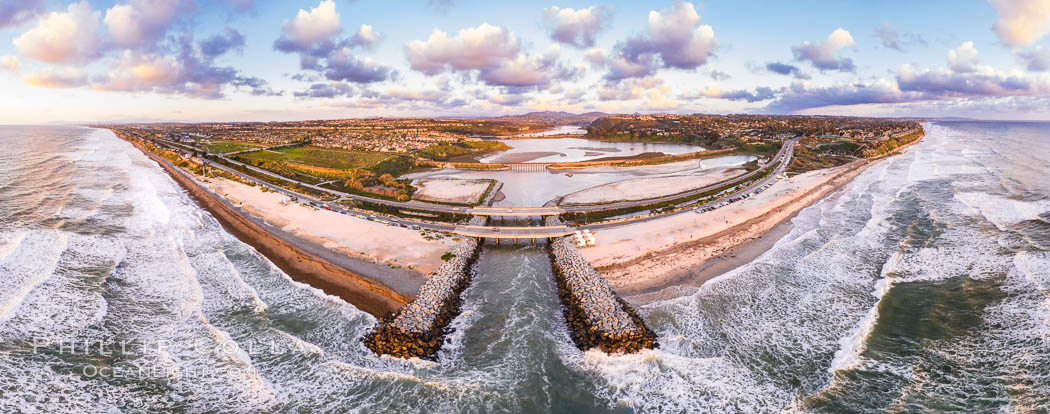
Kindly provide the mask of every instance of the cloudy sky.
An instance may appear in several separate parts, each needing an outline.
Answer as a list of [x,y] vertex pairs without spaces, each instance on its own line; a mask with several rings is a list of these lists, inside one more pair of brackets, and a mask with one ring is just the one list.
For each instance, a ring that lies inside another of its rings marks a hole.
[[625,112],[788,113],[894,116],[959,116],[992,119],[1050,119],[1050,0],[816,2],[812,1],[627,1],[499,2],[463,0],[313,0],[122,0],[112,1],[0,0],[0,123],[184,120],[281,120],[384,116],[500,115],[540,110]]

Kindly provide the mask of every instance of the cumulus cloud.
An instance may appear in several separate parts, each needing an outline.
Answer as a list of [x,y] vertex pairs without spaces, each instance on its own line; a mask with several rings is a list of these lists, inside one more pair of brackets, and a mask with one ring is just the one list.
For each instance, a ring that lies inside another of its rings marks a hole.
[[810,75],[797,66],[781,62],[769,62],[764,66],[767,71],[783,75],[790,75],[800,79],[810,79]]
[[832,106],[881,103],[893,103],[906,102],[917,98],[904,93],[897,87],[895,82],[888,80],[880,80],[872,83],[856,83],[842,84],[820,87],[814,87],[802,82],[795,82],[789,87],[775,100],[766,107],[766,111],[782,113],[793,112],[805,109]]
[[324,74],[325,78],[332,81],[347,81],[359,83],[369,83],[382,81],[388,79],[391,75],[391,70],[387,67],[382,65],[370,58],[359,58],[351,54],[350,47],[342,47],[342,48],[332,51],[327,58],[327,64]]
[[1022,73],[1009,73],[978,65],[972,72],[959,72],[946,68],[921,70],[911,65],[903,65],[893,79],[881,79],[867,83],[859,82],[819,87],[799,82],[786,89],[766,109],[773,112],[791,112],[812,108],[865,104],[895,104],[908,102],[1017,97],[1025,96],[1036,97],[1050,94],[1050,77],[1045,75],[1027,76]]
[[651,90],[656,90],[665,95],[671,92],[670,86],[666,85],[662,79],[655,76],[647,76],[649,77],[632,78],[616,81],[607,81],[598,86],[597,90],[597,94],[600,100],[604,101],[623,100],[633,100],[643,98]]
[[206,56],[213,57],[222,55],[232,50],[242,49],[245,44],[245,39],[239,32],[231,28],[227,28],[224,33],[214,35],[200,42],[200,50]]
[[897,29],[889,21],[885,21],[881,26],[876,27],[875,32],[875,36],[881,40],[883,47],[899,51],[903,51],[903,48],[901,44],[900,35]]
[[67,68],[60,71],[52,69],[44,69],[30,73],[23,77],[23,81],[33,86],[43,88],[67,88],[83,86],[87,84],[87,76],[78,70],[71,68]]
[[[356,99],[331,104],[335,106],[350,108],[383,108],[388,110],[396,108],[410,110],[442,108],[454,108],[467,104],[464,99],[455,99],[450,92],[438,89],[423,89],[391,88],[381,92],[365,89],[355,92],[347,84],[335,84],[328,87],[322,87],[310,92],[314,94],[313,97],[330,97],[359,95]],[[334,96],[318,96],[331,94]]]
[[1042,72],[1050,70],[1050,50],[1046,49],[1041,46],[1039,46],[1030,50],[1020,51],[1016,52],[1017,58],[1023,62],[1027,70],[1037,72]]
[[131,0],[124,4],[118,4],[107,10],[104,21],[113,42],[118,45],[128,47],[145,46],[163,36],[175,19],[181,0]]
[[560,8],[555,5],[544,10],[544,19],[550,31],[551,39],[561,43],[572,45],[581,48],[592,47],[595,43],[595,39],[598,33],[605,28],[612,14],[604,6],[594,6],[584,9],[575,10],[571,8]]
[[745,101],[750,103],[773,99],[776,95],[775,91],[769,87],[758,87],[752,91],[742,89],[734,90],[723,90],[715,84],[711,84],[704,89],[696,93],[683,95],[683,99],[695,99],[700,97],[738,101]]
[[610,80],[615,81],[630,78],[652,76],[656,69],[652,56],[640,57],[639,61],[631,61],[622,55],[618,55],[610,58],[603,49],[595,48],[587,51],[584,56],[586,60],[596,67],[608,68],[608,72],[605,77]]
[[955,49],[949,51],[947,55],[948,66],[954,71],[959,72],[972,72],[976,70],[978,52],[972,41],[967,41]]
[[617,44],[611,56],[602,56],[591,61],[609,69],[606,78],[612,80],[650,76],[660,68],[671,68],[691,70],[704,65],[713,54],[718,44],[712,26],[700,24],[701,18],[692,3],[681,1],[675,1],[670,9],[658,11],[650,11],[648,18],[648,29],[646,34],[634,37]]
[[[13,43],[24,56],[51,64],[81,65],[74,69],[71,65],[59,71],[52,67],[28,73],[22,79],[29,85],[50,88],[68,88],[88,86],[95,90],[178,94],[195,97],[221,98],[230,87],[259,95],[276,95],[262,79],[245,75],[235,68],[217,64],[216,59],[245,45],[245,37],[232,28],[196,43],[189,33],[166,36],[182,12],[196,6],[189,0],[129,0],[120,2],[107,10],[103,20],[101,11],[94,11],[87,1],[71,4],[63,11],[53,12],[41,18],[36,26],[14,39]],[[83,71],[83,65],[104,57],[108,58],[100,65],[108,69],[100,73],[96,70]],[[102,25],[107,29],[103,36]]]
[[440,30],[434,30],[426,41],[415,40],[404,47],[411,68],[429,75],[434,75],[445,71],[458,70],[478,70],[494,67],[504,60],[516,58],[520,52],[520,44],[509,29],[484,23],[476,27],[463,29],[452,37]]
[[524,104],[529,98],[523,94],[503,93],[496,93],[494,94],[489,94],[484,96],[484,101],[494,105],[514,107]]
[[14,39],[13,43],[20,53],[31,58],[48,63],[67,63],[84,62],[96,59],[100,55],[102,42],[99,30],[99,21],[100,13],[92,10],[90,4],[85,0],[68,6],[65,12],[52,12],[40,19],[37,26]]
[[380,41],[380,37],[379,33],[375,32],[371,25],[363,24],[359,28],[349,40],[349,45],[360,46],[366,48],[370,48],[376,45]]
[[712,27],[708,25],[700,25],[700,16],[691,3],[676,1],[671,9],[659,11],[650,11],[648,22],[650,39],[635,45],[640,53],[647,51],[659,53],[665,66],[682,69],[693,69],[706,63],[717,44]]
[[1010,47],[1029,46],[1050,32],[1050,0],[989,0],[989,4],[997,12],[999,19],[993,24],[993,29],[1002,43]]
[[547,53],[537,56],[527,56],[521,53],[513,60],[504,60],[496,67],[480,71],[478,78],[488,84],[493,85],[513,87],[523,87],[542,86],[550,84],[553,80],[575,80],[585,72],[585,68],[565,66],[559,63],[559,52],[557,47],[553,46]]
[[1050,93],[1050,80],[1045,76],[1026,76],[1021,73],[1008,73],[985,67],[977,67],[973,72],[958,72],[953,70],[933,69],[919,70],[911,65],[903,65],[897,75],[897,83],[902,91],[921,93],[922,99],[934,99],[954,97],[995,96],[1031,96]]
[[405,53],[411,68],[428,75],[436,75],[448,72],[476,73],[477,79],[489,85],[526,88],[548,86],[552,81],[572,79],[579,75],[583,69],[564,66],[558,62],[560,50],[556,44],[541,55],[528,55],[522,52],[520,42],[509,29],[484,23],[476,27],[463,29],[451,36],[440,30],[434,30],[426,41],[416,40],[405,46]]
[[332,0],[322,0],[318,6],[308,11],[300,9],[292,21],[286,20],[282,26],[282,39],[286,40],[284,47],[292,51],[310,49],[323,42],[329,41],[342,31],[340,20],[340,15],[336,9],[336,3]]
[[450,97],[450,93],[446,91],[434,89],[415,89],[393,88],[385,91],[387,96],[395,99],[407,101],[415,101],[438,102],[446,100]]
[[342,29],[339,13],[333,0],[322,0],[318,6],[308,11],[300,9],[294,19],[285,21],[281,30],[281,35],[274,43],[274,49],[286,53],[295,53],[300,57],[300,68],[320,72],[330,81],[346,81],[364,83],[383,81],[391,77],[394,73],[390,68],[382,65],[369,58],[360,58],[354,54],[353,49],[373,47],[381,38],[370,25],[363,25],[348,39],[338,39]]
[[728,80],[732,78],[732,76],[728,73],[717,70],[712,70],[709,75],[714,80],[719,81]]
[[849,32],[839,27],[831,33],[825,41],[821,42],[811,42],[807,41],[797,46],[791,47],[797,61],[809,61],[813,66],[822,71],[827,70],[834,70],[846,72],[854,72],[856,68],[854,64],[850,58],[838,58],[834,55],[841,49],[855,45],[854,39]]
[[18,26],[28,21],[44,11],[47,4],[47,0],[2,0],[0,3],[0,29],[4,29]]
[[312,85],[305,90],[292,93],[295,97],[306,98],[332,98],[342,96],[354,96],[357,92],[352,85],[341,82],[332,82],[330,83],[320,83]]
[[16,56],[10,55],[0,56],[0,66],[5,70],[10,72],[15,73],[19,72],[21,65],[19,60]]
[[917,33],[901,33],[890,21],[886,21],[880,26],[876,27],[874,36],[880,40],[884,48],[905,52],[906,47],[916,45],[926,45],[927,43],[923,37]]
[[224,34],[211,37],[200,43],[194,43],[192,34],[182,33],[175,39],[176,49],[174,54],[147,53],[128,49],[111,65],[111,70],[105,75],[92,78],[91,87],[97,90],[135,92],[149,92],[169,94],[180,94],[193,97],[213,99],[225,97],[224,89],[228,86],[245,90],[254,95],[280,95],[267,87],[267,82],[259,78],[244,75],[232,67],[218,65],[214,59],[237,47],[238,39],[243,43],[243,35],[229,28]]

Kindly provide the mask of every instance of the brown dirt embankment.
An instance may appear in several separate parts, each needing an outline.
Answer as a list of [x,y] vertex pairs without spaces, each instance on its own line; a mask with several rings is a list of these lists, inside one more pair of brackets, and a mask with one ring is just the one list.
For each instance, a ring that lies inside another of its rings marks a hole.
[[203,208],[212,214],[225,229],[243,242],[253,247],[293,279],[319,289],[328,294],[336,296],[377,317],[383,317],[407,303],[406,297],[382,284],[347,270],[323,258],[305,251],[298,247],[279,238],[252,222],[178,171],[165,160],[152,153],[132,140],[128,140],[146,155],[155,161]]

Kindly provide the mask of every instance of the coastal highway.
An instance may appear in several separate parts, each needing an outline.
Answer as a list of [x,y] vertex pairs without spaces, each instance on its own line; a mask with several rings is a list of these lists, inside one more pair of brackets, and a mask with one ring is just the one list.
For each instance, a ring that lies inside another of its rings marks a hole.
[[[653,198],[605,204],[579,205],[573,206],[531,207],[460,207],[415,201],[405,202],[392,201],[357,195],[330,189],[293,179],[231,159],[221,154],[208,154],[211,156],[220,158],[225,162],[282,180],[295,183],[301,186],[337,196],[399,208],[484,216],[499,216],[516,217],[557,215],[565,213],[579,213],[603,211],[628,208],[673,200],[698,194],[723,186],[745,181],[773,163],[783,160],[794,148],[798,141],[798,138],[786,141],[781,149],[772,159],[755,170],[724,182],[676,194]],[[155,139],[169,145],[200,152],[200,149],[165,140]],[[239,175],[244,175],[239,172],[232,172]]]
[[[570,234],[579,229],[597,230],[614,228],[623,225],[639,223],[679,214],[694,214],[695,209],[702,209],[716,206],[722,203],[753,192],[765,185],[776,181],[789,167],[798,139],[786,141],[784,146],[772,160],[753,172],[732,180],[728,183],[722,183],[680,194],[664,197],[664,199],[677,199],[689,194],[697,194],[734,183],[738,183],[746,180],[774,162],[780,162],[776,169],[769,175],[743,188],[704,204],[699,205],[693,209],[685,209],[636,219],[625,222],[617,222],[600,224],[582,225],[575,227],[554,226],[522,227],[503,227],[481,226],[476,228],[466,229],[456,228],[456,233],[474,237],[495,238],[521,238],[558,237]],[[682,207],[692,202],[686,202],[675,207]]]
[[[793,157],[794,149],[797,144],[797,138],[796,140],[788,141],[778,156],[784,161],[770,174],[766,177],[751,184],[746,187],[709,202],[702,204],[690,209],[685,209],[632,220],[628,222],[619,222],[600,224],[578,226],[583,229],[595,230],[613,228],[623,225],[645,222],[669,216],[681,214],[695,214],[696,209],[715,208],[723,203],[753,192],[768,184],[776,181],[789,168],[791,158]],[[684,203],[675,207],[681,207],[689,203]]]
[[[606,204],[594,205],[564,206],[559,207],[565,212],[591,212],[626,208],[674,200],[703,193],[711,190],[745,181],[758,174],[765,168],[774,163],[784,160],[790,160],[794,149],[798,142],[798,138],[785,141],[780,150],[771,160],[762,165],[757,169],[727,181],[671,195],[634,201],[629,201]],[[780,165],[783,166],[788,163],[786,161]]]
[[[788,168],[798,139],[785,142],[785,146],[770,163],[765,164],[762,168],[778,160],[782,161],[773,172],[766,177],[738,190],[717,199],[695,207],[636,219],[625,222],[617,222],[600,224],[582,225],[575,227],[564,227],[572,231],[556,236],[567,235],[579,229],[597,230],[608,229],[630,224],[641,223],[665,217],[681,214],[696,214],[694,209],[702,209],[716,206],[725,202],[753,192],[764,186],[777,180]],[[562,230],[564,226],[538,227],[530,227],[531,232],[520,227],[490,227],[474,228],[468,233],[460,233],[474,237],[499,238],[527,238],[531,235],[538,237],[545,232],[556,234]],[[724,183],[703,189],[699,192],[724,186]],[[733,180],[734,184],[744,180],[754,174],[750,174],[739,180]],[[676,199],[684,196],[680,194],[670,197]],[[676,207],[687,205],[692,202],[686,202]],[[762,169],[757,169],[756,173]]]
[[[633,207],[688,197],[728,185],[745,181],[773,163],[781,162],[775,171],[767,177],[731,194],[698,207],[703,208],[713,206],[742,194],[747,194],[772,181],[786,169],[799,139],[787,140],[773,158],[758,169],[728,181],[672,195],[649,199],[598,205],[588,205],[557,207],[460,207],[418,202],[396,202],[351,194],[314,185],[285,177],[275,173],[230,159],[218,154],[209,154],[235,166],[328,194],[405,209],[433,211],[467,215],[520,217],[556,215],[568,212],[590,212]],[[474,226],[482,228],[470,228],[449,224],[390,218],[379,219],[372,215],[350,210],[277,186],[270,184],[222,164],[206,161],[208,167],[219,169],[251,181],[287,196],[310,200],[316,205],[337,212],[390,223],[404,227],[415,225],[431,230],[454,232],[473,237],[506,238],[531,238],[554,237],[571,233],[560,228],[532,227],[514,227]],[[166,140],[153,138],[152,140],[167,147],[189,151],[205,152],[198,148]],[[604,224],[580,226],[589,229],[600,229],[618,226],[625,223]],[[669,214],[681,214],[692,210],[680,210],[675,212],[637,219],[630,222],[646,221]]]

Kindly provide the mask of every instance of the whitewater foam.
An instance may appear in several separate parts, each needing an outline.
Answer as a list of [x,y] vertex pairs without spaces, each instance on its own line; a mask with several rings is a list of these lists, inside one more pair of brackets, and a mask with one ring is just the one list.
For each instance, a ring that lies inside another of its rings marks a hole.
[[1004,197],[999,195],[981,192],[964,192],[955,194],[956,199],[971,209],[974,215],[984,217],[1002,231],[1006,231],[1012,226],[1025,221],[1048,221],[1041,217],[1050,213],[1050,201],[1045,200],[1031,201],[1023,201]]

